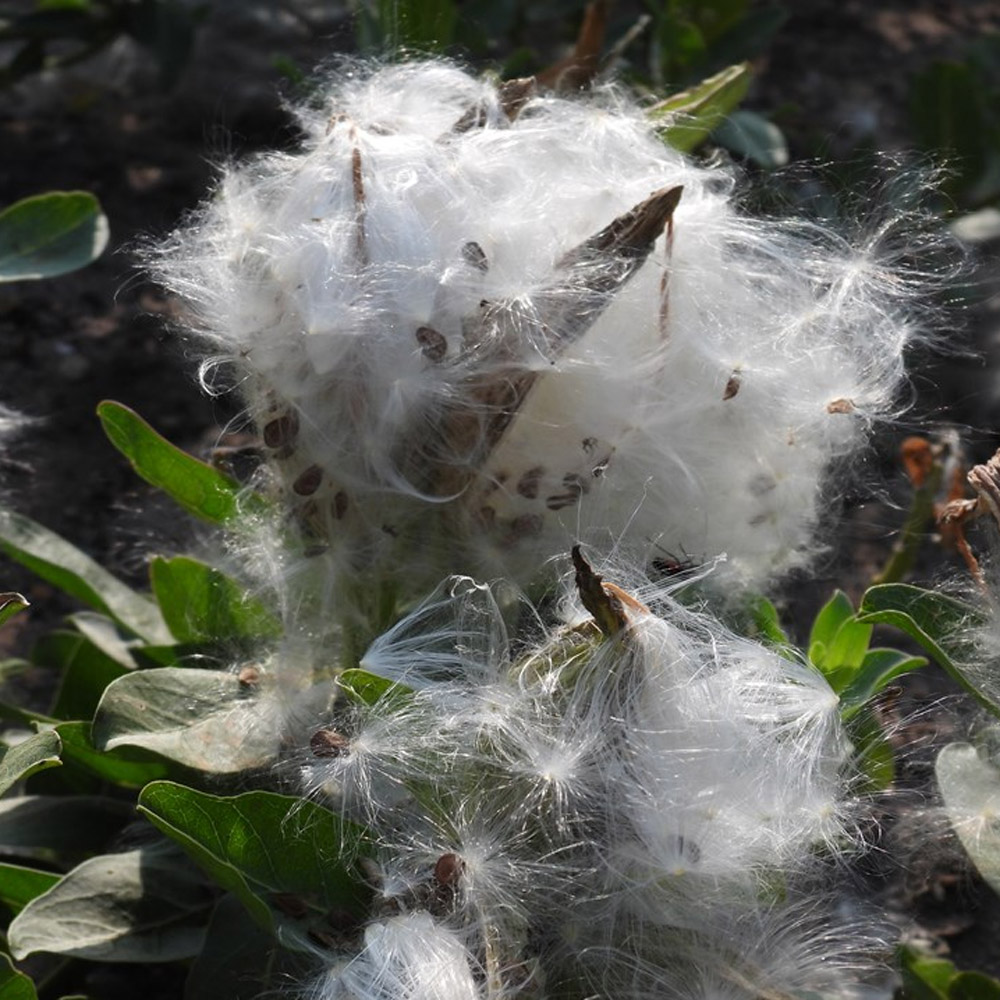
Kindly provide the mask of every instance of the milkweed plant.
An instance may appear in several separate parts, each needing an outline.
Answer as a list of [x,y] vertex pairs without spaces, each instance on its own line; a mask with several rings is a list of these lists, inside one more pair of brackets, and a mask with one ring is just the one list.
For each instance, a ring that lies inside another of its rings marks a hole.
[[[3,550],[92,606],[32,656],[64,671],[50,714],[4,709],[28,731],[0,762],[5,787],[26,778],[28,794],[0,801],[0,843],[14,842],[27,864],[0,866],[13,958],[43,953],[101,961],[188,962],[186,998],[291,994],[321,1000],[428,1000],[854,997],[887,988],[892,939],[850,876],[893,768],[875,699],[893,677],[926,661],[893,649],[869,648],[874,623],[896,624],[964,678],[935,629],[958,602],[887,579],[856,607],[838,591],[820,611],[804,651],[793,646],[761,591],[816,563],[846,484],[860,482],[871,432],[906,409],[905,350],[934,336],[927,296],[949,277],[918,263],[932,237],[917,207],[898,206],[847,231],[802,218],[752,217],[732,170],[688,158],[663,140],[664,122],[616,85],[564,97],[524,80],[485,80],[445,62],[344,65],[300,111],[303,148],[225,166],[213,195],[178,231],[146,252],[150,269],[177,298],[207,391],[233,396],[257,442],[255,467],[241,482],[176,450],[126,407],[106,402],[98,410],[110,438],[142,476],[215,525],[215,566],[183,554],[151,560],[151,598],[133,591],[46,529],[9,510],[0,519]],[[65,822],[73,822],[86,856],[54,874],[36,863],[65,851]],[[122,789],[137,789],[143,824],[122,849]],[[6,979],[34,989],[13,967]]]

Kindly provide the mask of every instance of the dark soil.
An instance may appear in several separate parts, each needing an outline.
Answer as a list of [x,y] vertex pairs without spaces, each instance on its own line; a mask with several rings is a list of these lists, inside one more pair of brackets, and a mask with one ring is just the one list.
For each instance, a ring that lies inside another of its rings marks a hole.
[[[130,247],[168,232],[209,191],[218,159],[295,143],[295,128],[279,97],[292,86],[275,68],[275,56],[308,68],[353,44],[349,23],[337,3],[212,3],[190,60],[175,88],[163,91],[148,53],[127,40],[72,70],[29,79],[0,96],[0,205],[47,189],[87,189],[99,196],[112,228],[110,252],[86,270],[47,282],[0,285],[0,401],[35,419],[3,457],[2,489],[14,506],[72,540],[99,561],[136,582],[142,579],[145,552],[183,545],[188,526],[167,516],[102,435],[93,409],[107,397],[132,406],[177,445],[204,456],[232,415],[224,403],[211,402],[195,387],[187,345],[166,330],[172,306],[137,268]],[[867,137],[880,148],[905,149],[913,144],[907,107],[910,77],[936,58],[958,57],[977,34],[1000,31],[1000,2],[889,0],[793,0],[790,18],[759,66],[748,106],[774,114],[788,136],[793,156],[848,156]],[[908,685],[899,713],[906,750],[899,795],[886,805],[884,847],[894,858],[883,869],[879,891],[905,933],[968,966],[1000,974],[1000,909],[933,811],[932,749],[968,731],[968,709],[959,700],[938,701],[950,688],[929,671]],[[971,449],[980,461],[996,448],[1000,393],[983,359],[994,352],[1000,299],[981,291],[957,319],[964,355],[918,362],[916,412],[939,424],[972,424]],[[825,575],[788,606],[804,621],[835,582],[856,591],[885,557],[890,535],[903,516],[892,504],[855,503]],[[24,590],[35,607],[6,628],[0,641],[3,651],[23,650],[31,635],[70,608],[58,595],[17,568],[4,565],[3,589]],[[906,501],[905,482],[893,466],[896,444],[911,428],[900,426],[876,450],[891,494]],[[984,257],[976,281],[998,285],[996,262]],[[921,569],[941,572],[940,556]],[[572,37],[569,23],[551,38]]]

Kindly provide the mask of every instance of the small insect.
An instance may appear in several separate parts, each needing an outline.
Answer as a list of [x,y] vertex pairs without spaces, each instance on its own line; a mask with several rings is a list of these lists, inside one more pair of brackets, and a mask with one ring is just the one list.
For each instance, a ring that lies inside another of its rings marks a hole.
[[676,576],[696,568],[698,563],[681,549],[681,557],[657,546],[663,552],[662,556],[654,557],[650,563],[650,568],[662,577]]

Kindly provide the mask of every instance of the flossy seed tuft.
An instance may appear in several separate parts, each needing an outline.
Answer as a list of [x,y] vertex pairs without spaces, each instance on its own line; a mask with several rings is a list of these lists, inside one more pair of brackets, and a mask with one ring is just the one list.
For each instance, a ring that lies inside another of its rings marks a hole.
[[321,561],[329,600],[351,607],[339,581],[369,575],[411,600],[455,570],[531,583],[546,560],[581,538],[649,563],[661,551],[695,553],[700,561],[728,553],[723,572],[754,585],[808,559],[830,464],[858,452],[875,420],[895,408],[905,346],[920,334],[912,304],[918,280],[906,271],[905,213],[853,243],[817,224],[743,217],[734,203],[731,175],[696,165],[662,143],[640,109],[613,87],[571,100],[539,94],[524,81],[495,85],[443,63],[387,66],[354,66],[329,82],[325,97],[300,111],[307,138],[300,153],[268,155],[225,169],[213,199],[154,255],[153,270],[183,300],[208,356],[204,367],[228,366],[264,443],[272,481],[300,530],[302,556]]

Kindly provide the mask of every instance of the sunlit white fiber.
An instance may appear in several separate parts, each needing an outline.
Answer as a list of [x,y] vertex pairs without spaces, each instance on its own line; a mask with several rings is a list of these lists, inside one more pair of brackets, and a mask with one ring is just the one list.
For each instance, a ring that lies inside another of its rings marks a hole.
[[474,978],[469,956],[460,939],[425,912],[415,912],[372,923],[365,929],[363,950],[345,965],[339,965],[326,974],[314,987],[314,1000],[481,1000],[482,994]]
[[[620,948],[599,922],[579,923],[570,928],[569,970],[599,995],[647,998],[668,996],[692,1000],[749,1000],[807,995],[844,998],[864,996],[866,979],[876,977],[887,950],[869,922],[854,916],[845,919],[832,907],[819,886],[811,900],[798,898],[770,905],[762,900],[756,906],[718,905],[702,926],[665,928],[653,933],[639,923],[618,929],[618,941],[627,940],[630,947]],[[578,985],[577,995],[585,995]]]
[[[623,630],[608,638],[566,600],[566,624],[543,629],[536,618],[508,639],[511,611],[495,599],[494,588],[452,577],[364,654],[366,668],[411,687],[396,703],[334,708],[330,728],[349,739],[344,755],[314,758],[304,769],[311,792],[367,823],[377,862],[375,915],[401,912],[447,929],[479,968],[473,979],[488,998],[514,996],[525,978],[565,996],[730,998],[783,997],[810,992],[847,997],[867,963],[847,947],[826,881],[836,859],[853,846],[850,752],[830,686],[811,666],[734,635],[715,620],[675,603],[666,587],[640,583],[639,590],[654,612],[627,595]],[[622,580],[641,581],[641,573],[622,567]],[[469,621],[486,640],[470,645]],[[370,968],[367,946],[353,962]]]
[[[726,551],[728,574],[754,583],[806,559],[830,462],[858,451],[875,419],[895,407],[904,347],[916,333],[909,305],[915,285],[895,249],[907,218],[850,242],[815,224],[744,218],[735,210],[729,174],[697,166],[663,144],[637,106],[613,89],[570,100],[497,87],[444,63],[387,67],[349,65],[303,113],[304,149],[227,167],[211,202],[155,255],[154,268],[166,285],[183,297],[212,364],[227,365],[264,440],[273,472],[333,598],[343,578],[367,571],[413,597],[451,571],[507,575],[523,585],[576,537],[618,545],[648,559],[659,550],[708,558]],[[635,208],[656,230],[633,245],[592,239]]]
[[497,666],[505,661],[508,641],[504,623],[491,590],[467,577],[453,577],[446,580],[412,612],[374,641],[360,660],[361,667],[388,679],[401,682],[412,688],[421,688],[432,683],[453,679],[467,684],[495,681]]
[[720,632],[693,638],[651,615],[635,625],[635,638],[644,675],[630,707],[623,738],[629,750],[632,781],[622,784],[644,855],[665,871],[693,870],[712,875],[735,876],[750,872],[754,863],[794,860],[803,843],[824,841],[841,831],[840,810],[847,745],[839,730],[836,696],[818,671],[754,644]]

